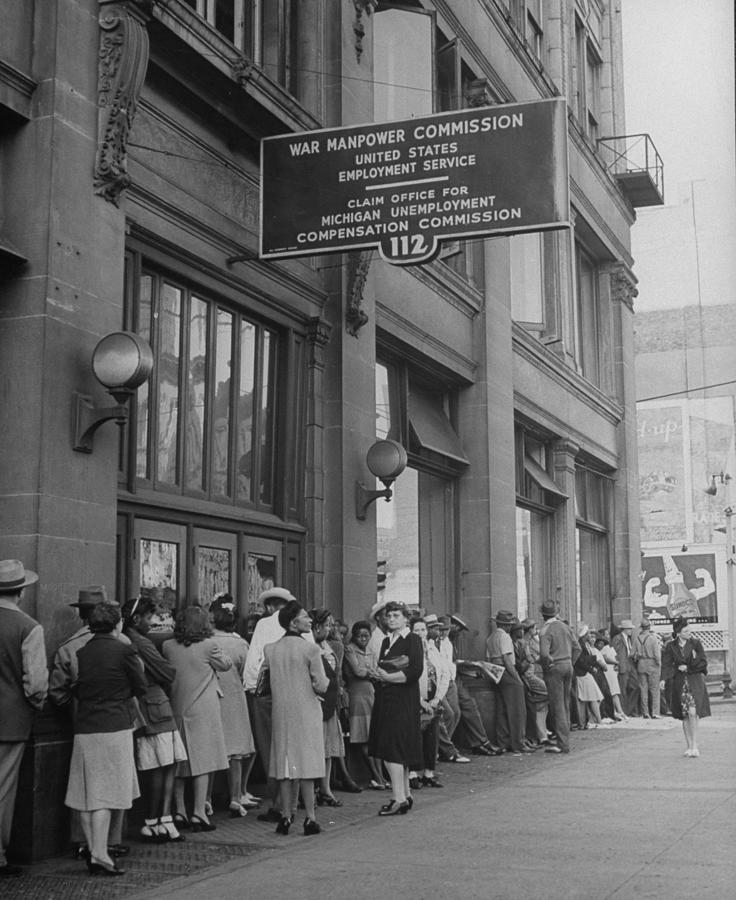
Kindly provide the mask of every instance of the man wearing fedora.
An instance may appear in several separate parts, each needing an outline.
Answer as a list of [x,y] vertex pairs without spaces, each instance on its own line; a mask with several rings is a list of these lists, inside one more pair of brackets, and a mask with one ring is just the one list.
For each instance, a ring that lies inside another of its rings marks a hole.
[[[81,625],[75,632],[59,645],[54,655],[49,680],[49,699],[53,705],[69,714],[73,720],[76,713],[76,704],[72,690],[78,679],[78,665],[77,652],[91,640],[93,635],[89,628],[88,623],[90,613],[99,603],[108,602],[105,586],[93,585],[79,588],[77,601],[68,605],[77,610]],[[109,834],[109,852],[114,856],[123,856],[129,854],[129,847],[122,842],[124,810],[112,810]],[[81,858],[86,851],[85,837],[81,827],[80,817],[78,811],[72,810],[70,820],[70,838],[76,858]],[[121,633],[117,639],[129,645],[130,639]]]
[[612,638],[611,645],[617,654],[619,683],[621,691],[621,702],[626,715],[635,717],[640,715],[639,706],[639,698],[640,694],[635,651],[632,638],[634,627],[633,621],[627,618],[622,620],[618,626],[618,631]]
[[41,709],[47,695],[48,677],[43,630],[39,623],[19,609],[24,589],[38,581],[38,574],[26,569],[21,561],[14,559],[0,560],[0,878],[19,875],[22,869],[7,862],[6,851],[9,841],[20,769],[25,745],[31,734],[34,712]]
[[385,596],[378,599],[371,609],[368,615],[368,619],[376,624],[372,632],[366,651],[374,654],[376,659],[378,659],[383,641],[387,633],[387,629],[385,617],[385,608],[389,600]]
[[516,668],[516,660],[514,646],[510,634],[512,626],[520,624],[518,618],[509,610],[499,610],[492,619],[497,626],[486,641],[486,656],[489,661],[506,669],[496,688],[496,738],[501,748],[514,754],[533,753],[532,749],[525,745],[526,719],[526,705],[523,682]]
[[573,664],[580,652],[580,647],[570,626],[558,618],[556,604],[552,601],[544,601],[541,607],[541,611],[544,622],[540,630],[540,659],[549,700],[549,710],[552,717],[554,730],[557,737],[557,745],[546,747],[545,753],[569,753],[570,713],[570,700],[573,678]]
[[[473,755],[491,756],[501,753],[500,749],[492,745],[489,739],[477,704],[458,674],[457,668],[458,658],[456,642],[462,633],[469,630],[467,625],[459,615],[453,613],[438,617],[431,614],[425,618],[430,638],[437,634],[437,644],[450,670],[451,680],[449,689],[442,703],[448,705],[450,711],[445,728],[445,715],[440,722],[440,757],[455,762],[469,761],[455,747],[451,739],[458,725],[462,723],[468,746]],[[437,631],[433,630],[436,622]]]

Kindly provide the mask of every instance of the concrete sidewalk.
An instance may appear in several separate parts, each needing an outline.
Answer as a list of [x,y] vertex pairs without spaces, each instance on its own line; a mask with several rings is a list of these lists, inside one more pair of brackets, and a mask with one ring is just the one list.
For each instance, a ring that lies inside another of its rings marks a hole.
[[134,845],[123,878],[89,878],[78,862],[53,859],[2,885],[2,896],[8,900],[103,898],[202,900],[297,898],[376,900],[387,893],[391,900],[480,897],[492,900],[553,900],[557,898],[729,898],[736,895],[736,701],[714,701],[712,718],[701,721],[701,758],[685,759],[681,724],[667,718],[654,721],[635,720],[606,729],[573,733],[569,757],[537,753],[526,757],[476,758],[469,765],[442,764],[444,789],[418,791],[413,812],[403,817],[380,819],[375,813],[389,795],[368,790],[359,795],[337,794],[344,802],[343,808],[319,810],[324,834],[305,839],[299,820],[288,837],[276,835],[271,824],[259,823],[253,813],[241,821],[216,815],[217,831],[189,836],[183,845]]

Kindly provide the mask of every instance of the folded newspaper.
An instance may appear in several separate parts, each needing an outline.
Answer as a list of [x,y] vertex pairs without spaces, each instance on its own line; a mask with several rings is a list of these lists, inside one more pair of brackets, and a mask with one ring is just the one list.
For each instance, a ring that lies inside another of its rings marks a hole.
[[465,660],[457,662],[457,667],[460,672],[471,677],[481,677],[485,675],[495,684],[499,683],[505,671],[505,667],[486,661],[472,661]]

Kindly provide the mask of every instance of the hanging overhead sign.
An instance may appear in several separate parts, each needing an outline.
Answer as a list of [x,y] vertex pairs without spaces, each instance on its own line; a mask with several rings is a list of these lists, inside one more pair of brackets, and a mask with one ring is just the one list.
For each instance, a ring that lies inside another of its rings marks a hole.
[[407,265],[429,261],[439,251],[439,241],[561,228],[569,224],[566,102],[560,98],[539,101],[483,107],[396,122],[314,131],[266,138],[261,141],[261,259],[276,259],[374,247],[391,263]]

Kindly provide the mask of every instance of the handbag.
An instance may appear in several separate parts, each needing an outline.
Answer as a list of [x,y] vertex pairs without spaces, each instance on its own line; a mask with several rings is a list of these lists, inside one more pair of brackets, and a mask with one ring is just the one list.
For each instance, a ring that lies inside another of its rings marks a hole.
[[388,672],[396,672],[406,670],[409,666],[409,659],[408,655],[400,655],[395,657],[382,659],[378,662],[378,666]]
[[338,698],[338,684],[337,675],[335,671],[328,661],[323,656],[322,659],[324,670],[329,682],[328,687],[325,693],[322,697],[322,717],[324,722],[330,720],[337,710]]
[[255,692],[255,696],[260,698],[271,697],[270,671],[269,667],[263,664],[259,672]]

